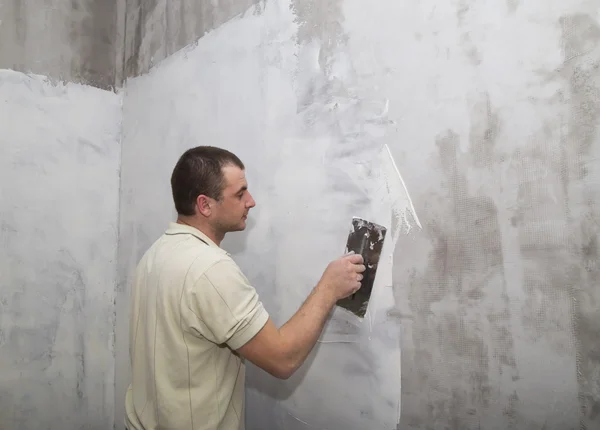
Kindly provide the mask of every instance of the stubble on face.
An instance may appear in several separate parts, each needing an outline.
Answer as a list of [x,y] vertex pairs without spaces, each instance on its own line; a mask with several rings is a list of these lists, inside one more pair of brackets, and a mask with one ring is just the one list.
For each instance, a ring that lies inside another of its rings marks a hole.
[[235,231],[241,231],[245,229],[247,217],[250,209],[254,207],[255,203],[248,191],[248,184],[245,175],[245,171],[236,166],[230,165],[223,167],[223,172],[225,185],[222,194],[221,200],[217,203],[218,207],[218,213],[215,220],[219,230],[223,233]]

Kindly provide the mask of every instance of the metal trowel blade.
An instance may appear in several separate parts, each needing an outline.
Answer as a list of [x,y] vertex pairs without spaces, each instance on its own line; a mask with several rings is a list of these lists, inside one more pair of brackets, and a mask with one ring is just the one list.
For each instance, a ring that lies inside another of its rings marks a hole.
[[365,316],[372,291],[379,261],[387,229],[382,226],[358,217],[353,217],[352,222],[352,227],[347,239],[346,248],[346,253],[353,252],[362,255],[366,269],[363,273],[363,279],[361,282],[361,288],[354,294],[344,299],[338,301],[337,305],[353,313],[357,316],[361,318]]

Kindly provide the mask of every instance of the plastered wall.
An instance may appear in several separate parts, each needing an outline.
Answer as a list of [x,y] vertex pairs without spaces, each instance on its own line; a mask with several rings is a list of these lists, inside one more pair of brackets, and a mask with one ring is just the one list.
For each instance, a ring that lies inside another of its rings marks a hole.
[[[263,296],[276,321],[282,323],[293,313],[325,264],[343,245],[345,226],[352,214],[380,217],[387,208],[377,207],[364,191],[365,170],[379,145],[390,145],[424,227],[400,236],[393,253],[392,299],[381,304],[384,318],[367,333],[348,328],[340,335],[351,342],[322,343],[296,379],[282,384],[258,371],[249,373],[249,428],[382,428],[531,429],[594,428],[598,423],[598,361],[594,338],[598,335],[597,277],[598,117],[599,17],[594,2],[512,2],[487,4],[422,2],[411,4],[384,1],[366,6],[361,2],[348,0],[320,2],[267,1],[229,22],[126,87],[125,144],[134,163],[136,152],[148,147],[145,171],[129,170],[130,214],[122,239],[124,267],[131,265],[173,214],[166,206],[140,222],[154,205],[146,199],[138,204],[134,192],[168,196],[168,174],[177,156],[187,147],[210,142],[235,150],[244,160],[258,204],[248,232],[226,242]],[[401,386],[400,419],[392,412],[397,386]]]
[[[232,148],[245,161],[257,204],[245,233],[230,236],[225,243],[257,287],[274,319],[281,324],[293,313],[326,264],[341,252],[350,216],[359,215],[397,223],[377,191],[386,188],[376,170],[378,149],[387,143],[405,181],[423,228],[403,229],[387,255],[393,263],[379,279],[375,321],[367,327],[348,324],[336,313],[314,353],[296,377],[282,383],[253,368],[248,374],[248,428],[553,429],[592,429],[600,426],[600,308],[598,304],[598,227],[600,84],[600,16],[595,1],[416,2],[337,0],[319,1],[225,1],[198,6],[188,2],[45,3],[43,7],[24,0],[0,3],[0,66],[109,88],[128,76],[145,75],[127,82],[121,116],[112,114],[118,99],[87,87],[65,90],[18,75],[1,75],[0,92],[12,112],[1,115],[6,165],[2,170],[2,245],[4,249],[2,335],[5,365],[3,401],[10,405],[0,420],[8,428],[38,428],[41,420],[58,428],[97,426],[122,428],[124,391],[128,383],[127,279],[138,258],[173,216],[167,178],[178,155],[190,146],[206,143]],[[117,238],[109,234],[118,215],[105,196],[116,190],[118,160],[122,162],[116,283],[109,275]],[[122,138],[123,156],[107,155],[103,164],[80,154]],[[70,236],[65,226],[81,218],[94,225]],[[38,197],[22,176],[41,178],[45,193]],[[45,148],[53,148],[43,160],[24,167],[13,160],[31,160]],[[97,369],[114,353],[114,386],[108,381],[113,370]],[[70,112],[89,114],[84,120],[60,122]],[[66,210],[72,199],[81,201],[77,210]],[[42,132],[28,124],[51,124]],[[65,393],[58,405],[45,401]],[[116,308],[109,303],[115,282]],[[80,91],[87,96],[70,97],[70,91]],[[95,163],[102,168],[78,170]],[[25,374],[17,381],[13,370]]]
[[104,430],[114,427],[114,313],[117,245],[121,110],[120,95],[72,83],[55,85],[42,76],[28,76],[14,71],[0,70],[0,303],[0,428],[8,430],[52,430],[79,429]]

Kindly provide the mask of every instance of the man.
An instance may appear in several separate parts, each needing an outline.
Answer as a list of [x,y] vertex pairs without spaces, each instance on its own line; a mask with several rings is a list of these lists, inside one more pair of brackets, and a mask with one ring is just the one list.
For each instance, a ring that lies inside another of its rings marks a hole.
[[294,316],[279,329],[273,323],[254,289],[227,252],[219,247],[227,232],[245,230],[248,211],[256,205],[248,189],[243,163],[231,152],[215,147],[202,146],[187,150],[177,162],[171,177],[172,193],[178,217],[144,255],[138,265],[132,286],[130,328],[130,350],[133,379],[126,396],[126,425],[129,430],[244,430],[244,416],[245,358],[277,378],[286,379],[292,375],[304,361],[317,341],[328,315],[337,301],[358,291],[365,267],[361,255],[346,255],[330,263],[309,296]]

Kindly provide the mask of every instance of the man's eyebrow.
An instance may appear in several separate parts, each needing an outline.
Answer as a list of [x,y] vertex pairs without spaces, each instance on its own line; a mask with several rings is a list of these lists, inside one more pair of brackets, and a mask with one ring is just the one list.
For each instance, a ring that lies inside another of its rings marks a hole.
[[248,186],[246,185],[243,186],[235,193],[238,194],[247,190],[248,188]]

